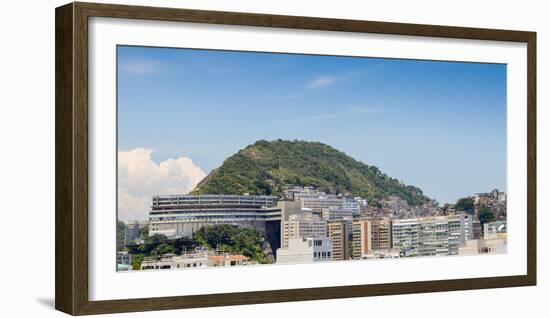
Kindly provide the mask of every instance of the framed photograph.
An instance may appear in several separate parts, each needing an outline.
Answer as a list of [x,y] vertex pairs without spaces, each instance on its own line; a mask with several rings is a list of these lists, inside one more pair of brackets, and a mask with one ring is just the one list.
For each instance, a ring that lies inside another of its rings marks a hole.
[[293,301],[536,285],[536,32],[319,18],[84,3],[70,3],[56,9],[56,309],[75,315]]

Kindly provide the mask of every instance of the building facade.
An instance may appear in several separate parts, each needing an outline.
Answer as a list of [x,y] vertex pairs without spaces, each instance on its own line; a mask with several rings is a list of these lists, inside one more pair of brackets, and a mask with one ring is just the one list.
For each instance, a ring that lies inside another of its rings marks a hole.
[[191,253],[186,253],[181,255],[169,254],[165,254],[159,257],[148,257],[143,260],[141,264],[141,270],[175,269],[193,268],[208,267],[208,250],[197,250]]
[[358,259],[365,258],[370,252],[380,250],[388,250],[392,248],[392,234],[391,219],[387,217],[367,217],[369,218],[359,219],[353,222],[352,232],[353,244],[353,258]]
[[327,222],[317,215],[310,211],[306,210],[299,213],[301,214],[291,215],[288,221],[282,222],[282,238],[281,247],[288,247],[288,243],[290,239],[314,237],[327,237]]
[[369,231],[370,229],[368,225],[368,221],[365,219],[357,220],[353,221],[352,230],[352,255],[353,259],[361,259],[363,255],[366,255],[368,251],[368,243],[370,234]]
[[414,218],[407,219],[394,219],[392,222],[392,247],[398,249],[402,257],[418,256],[419,252],[418,250],[419,244],[419,224],[418,219]]
[[309,237],[307,238],[294,238],[289,240],[288,246],[277,250],[277,254],[276,261],[278,264],[307,263],[325,261],[332,261],[332,239],[325,237],[319,237],[317,238]]
[[342,208],[323,208],[322,211],[322,219],[329,222],[332,221],[342,221],[346,223],[348,233],[352,233],[353,211],[348,209]]
[[418,232],[418,256],[440,256],[449,255],[451,247],[450,248],[450,243],[456,244],[456,250],[458,253],[458,241],[454,242],[452,237],[449,234],[449,222],[447,217],[443,216],[436,216],[432,217],[424,217],[419,219]]
[[342,199],[332,195],[323,195],[319,196],[308,196],[300,197],[299,199],[302,205],[302,208],[311,209],[312,212],[320,216],[321,216],[323,209],[334,208],[343,208],[343,201]]
[[332,241],[332,256],[333,260],[346,260],[350,259],[349,246],[349,235],[348,228],[345,221],[329,221],[327,225],[328,236]]
[[179,237],[190,236],[197,230],[206,225],[225,224],[253,227],[265,233],[267,223],[272,222],[279,224],[281,217],[281,210],[277,206],[277,198],[273,196],[241,195],[167,195],[153,197],[151,210],[149,214],[149,235],[162,234],[168,237]]

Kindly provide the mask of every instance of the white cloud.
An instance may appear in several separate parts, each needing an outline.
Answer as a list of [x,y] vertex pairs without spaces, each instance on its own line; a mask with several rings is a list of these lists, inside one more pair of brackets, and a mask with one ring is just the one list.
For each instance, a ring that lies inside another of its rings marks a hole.
[[139,58],[127,58],[129,59],[124,59],[120,61],[119,66],[120,70],[131,75],[137,75],[141,76],[154,74],[159,72],[163,68],[164,64],[162,61],[157,60],[153,59]]
[[309,82],[308,87],[312,88],[316,88],[326,86],[333,84],[339,79],[335,76],[325,75],[322,76],[318,77],[313,80]]
[[194,164],[191,159],[184,157],[164,161],[157,165],[151,158],[152,150],[142,148],[139,148],[128,151],[118,151],[118,218],[124,221],[136,219],[141,220],[147,219],[152,196],[163,194],[185,194],[192,190],[206,175],[203,170]]

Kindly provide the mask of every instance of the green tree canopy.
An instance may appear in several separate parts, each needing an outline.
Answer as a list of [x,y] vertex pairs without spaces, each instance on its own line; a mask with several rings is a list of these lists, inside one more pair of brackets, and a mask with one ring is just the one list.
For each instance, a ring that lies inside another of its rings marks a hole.
[[467,198],[462,198],[458,200],[455,206],[456,210],[459,211],[465,211],[469,214],[473,214],[474,212],[475,206],[474,201],[472,198],[466,197]]
[[491,222],[495,220],[495,218],[494,214],[489,208],[485,207],[481,207],[478,211],[478,218],[482,226],[483,226],[483,224]]
[[205,226],[194,233],[194,240],[200,245],[208,247],[210,249],[219,249],[226,252],[242,254],[255,260],[261,263],[268,263],[270,262],[267,255],[263,252],[262,247],[263,239],[255,229],[246,227],[240,227],[232,225],[217,225],[213,226]]
[[154,234],[154,235],[147,237],[142,245],[139,246],[139,253],[148,254],[146,255],[150,254],[158,245],[169,243],[169,240],[164,235],[160,234]]
[[150,252],[151,256],[160,256],[164,254],[174,254],[176,253],[176,249],[173,245],[164,243],[161,244],[157,246]]

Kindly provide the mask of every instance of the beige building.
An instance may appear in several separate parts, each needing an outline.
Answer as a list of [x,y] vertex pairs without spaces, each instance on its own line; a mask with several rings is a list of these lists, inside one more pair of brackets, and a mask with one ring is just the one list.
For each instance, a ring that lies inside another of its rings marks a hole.
[[327,223],[328,237],[332,239],[332,256],[333,260],[347,260],[350,258],[349,247],[349,236],[347,228],[345,221],[331,221]]
[[327,237],[327,222],[321,219],[321,217],[309,211],[303,211],[298,214],[289,216],[288,220],[281,223],[281,228],[282,236],[281,247],[288,247],[288,243],[290,239],[314,237]]
[[368,243],[369,233],[370,229],[368,225],[368,221],[365,219],[363,220],[357,220],[353,222],[352,229],[352,236],[353,256],[352,254],[353,259],[361,259],[362,255],[366,255],[368,251]]
[[368,218],[354,221],[352,226],[353,250],[353,258],[358,259],[365,258],[369,252],[379,250],[389,250],[392,246],[392,230],[391,219],[386,217],[380,217],[378,218]]
[[458,251],[459,255],[468,255],[491,254],[503,254],[507,252],[507,242],[506,233],[502,233],[499,237],[488,239],[481,239],[467,240],[465,246],[460,246]]

